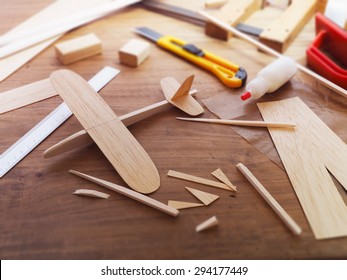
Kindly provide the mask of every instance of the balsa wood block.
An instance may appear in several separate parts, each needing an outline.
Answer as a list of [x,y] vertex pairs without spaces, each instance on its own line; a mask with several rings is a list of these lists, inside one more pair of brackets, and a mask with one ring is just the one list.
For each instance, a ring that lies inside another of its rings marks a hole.
[[88,35],[81,36],[55,45],[56,54],[60,61],[65,65],[67,65],[102,53],[102,44],[100,39],[94,34],[86,34]]
[[166,77],[160,81],[161,87],[167,101],[176,107],[180,109],[191,116],[195,116],[203,113],[204,111],[203,107],[192,97],[189,93],[195,75],[191,75],[180,85],[173,77]]
[[172,216],[176,217],[179,213],[178,209],[173,208],[147,196],[134,191],[119,185],[88,175],[74,170],[70,170],[69,172],[75,175],[95,183],[116,192],[133,199],[139,202]]
[[90,197],[97,198],[107,199],[110,195],[107,194],[102,192],[88,189],[77,189],[73,194],[82,196],[86,196]]
[[219,198],[219,196],[205,192],[195,189],[187,187],[186,188],[187,190],[198,199],[207,206],[208,205],[209,205]]
[[168,202],[168,206],[172,207],[179,210],[180,209],[194,208],[197,207],[205,206],[204,204],[188,202],[184,202],[180,201],[169,200]]
[[310,109],[299,97],[274,102],[258,103],[259,109],[265,121],[291,121],[296,123],[296,129],[290,130],[291,129],[284,130],[269,128],[271,136],[300,202],[316,238],[319,239],[347,236],[347,208],[332,179],[329,172],[340,182],[343,187],[347,190],[347,145],[323,122]]
[[149,43],[142,40],[134,39],[132,39],[124,45],[119,51],[119,57],[120,63],[133,67],[138,67],[150,54],[150,45]]
[[158,189],[160,185],[160,180],[158,172],[150,157],[104,100],[99,96],[83,78],[71,71],[67,70],[59,70],[51,73],[51,82],[55,89],[61,96],[85,129],[126,183],[135,190],[142,193],[151,193]]
[[299,226],[288,214],[282,207],[273,197],[259,181],[251,172],[246,166],[241,163],[240,163],[236,165],[236,166],[252,185],[260,194],[264,199],[281,219],[292,232],[292,233],[296,235],[300,235],[302,231],[302,230]]
[[270,47],[280,52],[284,52],[300,31],[314,14],[316,10],[317,0],[304,0],[306,1],[293,0],[292,2],[283,13],[266,28],[264,30],[260,35],[260,41],[264,43]]
[[202,184],[213,187],[231,191],[236,191],[236,189],[231,188],[228,186],[222,183],[214,181],[199,177],[187,174],[184,173],[171,170],[170,169],[167,175],[169,175],[168,176],[184,180]]
[[215,217],[217,216],[214,216],[210,218],[203,222],[197,226],[196,227],[196,232],[200,232],[211,228],[217,226],[218,226],[219,222],[217,218]]
[[224,173],[219,167],[218,169],[212,172],[211,174],[225,184],[231,188],[237,189],[235,185],[233,185],[226,175]]

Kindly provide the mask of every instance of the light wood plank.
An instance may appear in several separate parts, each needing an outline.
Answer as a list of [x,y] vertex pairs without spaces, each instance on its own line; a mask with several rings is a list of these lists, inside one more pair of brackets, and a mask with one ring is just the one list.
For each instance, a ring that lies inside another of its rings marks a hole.
[[295,123],[280,123],[272,122],[256,121],[236,120],[213,119],[197,118],[192,118],[176,117],[176,119],[180,120],[196,122],[201,122],[218,124],[231,125],[241,126],[256,127],[268,127],[287,128],[291,128],[295,127]]
[[193,208],[198,207],[205,206],[204,204],[188,202],[184,202],[180,201],[169,200],[168,202],[168,206],[172,207],[178,210],[182,209]]
[[70,170],[69,172],[75,175],[83,178],[90,181],[107,188],[111,190],[126,196],[144,204],[172,216],[176,217],[179,213],[178,209],[173,208],[147,196],[126,188],[122,186],[97,178],[80,172],[74,170]]
[[202,184],[213,187],[231,191],[236,191],[236,189],[231,188],[228,186],[222,183],[214,181],[199,177],[187,174],[184,173],[171,170],[170,169],[167,175],[169,175],[168,176],[184,180]]
[[130,187],[137,191],[144,193],[151,193],[158,189],[160,185],[160,180],[158,172],[150,157],[107,104],[91,87],[83,78],[71,71],[67,70],[59,70],[52,73],[50,77],[52,84],[55,89],[61,96],[74,114],[119,174]]
[[218,226],[219,222],[217,218],[215,217],[217,216],[214,216],[206,220],[200,224],[196,226],[196,232],[200,232],[211,228],[217,226]]
[[225,184],[231,188],[237,189],[237,187],[233,184],[231,182],[228,178],[220,168],[217,169],[211,173],[211,174]]
[[206,205],[206,206],[209,205],[218,199],[219,197],[220,196],[216,195],[205,192],[195,189],[187,187],[185,188],[198,199]]
[[107,194],[99,191],[87,189],[77,189],[73,194],[82,196],[86,196],[90,197],[97,198],[107,199],[110,195]]
[[236,166],[252,185],[260,194],[264,199],[281,219],[294,235],[301,235],[302,230],[300,227],[289,215],[273,197],[259,181],[251,172],[248,168],[241,163],[240,163],[236,165]]
[[347,189],[347,147],[345,143],[313,113],[298,97],[275,102],[259,103],[258,106],[265,121],[294,121],[298,127],[294,130],[282,130],[271,128],[269,130],[278,152],[312,229],[316,238],[318,239],[338,237],[347,235],[347,208],[333,181],[327,170],[328,169],[341,184]]
[[172,77],[166,77],[160,81],[161,87],[167,101],[176,107],[180,109],[191,116],[195,116],[203,113],[204,111],[203,107],[192,97],[189,93],[194,77],[193,75],[187,78],[181,85]]

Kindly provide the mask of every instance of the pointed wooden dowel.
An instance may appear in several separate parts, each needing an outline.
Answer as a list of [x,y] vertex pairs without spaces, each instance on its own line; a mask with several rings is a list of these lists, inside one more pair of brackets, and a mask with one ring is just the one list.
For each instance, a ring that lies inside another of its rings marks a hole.
[[196,232],[200,232],[205,230],[208,229],[209,229],[218,225],[219,223],[218,218],[217,220],[216,216],[214,216],[212,217],[198,225],[197,227],[196,225]]
[[191,87],[193,80],[194,76],[192,75],[185,80],[181,86],[173,77],[166,77],[160,81],[161,87],[165,96],[166,100],[176,107],[180,109],[191,116],[195,116],[203,113],[204,111],[203,107],[190,95],[189,96],[189,91]]
[[188,202],[184,202],[180,201],[169,200],[168,202],[168,206],[172,207],[178,210],[181,209],[193,208],[198,207],[205,206],[204,204]]
[[169,215],[173,216],[177,216],[180,212],[178,210],[162,203],[147,196],[134,191],[124,187],[92,176],[73,170],[68,171],[75,175],[90,181],[107,188],[111,190],[126,196],[144,204],[163,212]]
[[256,127],[264,127],[285,128],[294,128],[296,124],[290,123],[280,123],[272,122],[256,121],[236,120],[213,119],[199,118],[192,118],[176,117],[176,119],[185,121],[200,122],[229,125],[243,126]]
[[233,188],[237,189],[237,187],[233,184],[231,182],[228,178],[220,168],[218,168],[218,169],[212,172],[211,174],[222,182],[227,185],[231,188]]
[[97,198],[107,199],[110,195],[109,195],[105,193],[93,190],[87,189],[77,189],[73,194],[82,196],[86,196],[90,197]]
[[236,165],[236,166],[252,185],[259,193],[281,219],[291,231],[292,233],[296,235],[300,235],[302,231],[300,227],[287,213],[281,206],[271,195],[266,189],[251,172],[248,168],[241,163],[240,163]]
[[142,193],[150,193],[156,191],[160,185],[160,178],[156,167],[147,153],[107,104],[82,77],[71,71],[67,70],[58,70],[51,74],[50,79],[53,86],[88,133],[109,161],[128,185],[135,190]]
[[231,191],[236,191],[236,189],[231,188],[228,186],[222,183],[210,180],[195,176],[179,172],[171,170],[170,169],[167,175],[169,175],[168,176],[193,182],[202,184],[213,187]]
[[[44,151],[43,156],[45,158],[49,158],[71,150],[85,145],[94,143],[93,139],[91,138],[85,130],[82,130],[66,138]],[[129,126],[153,115],[164,111],[172,106],[167,100],[164,100],[148,106],[124,115],[118,118],[123,122],[124,125]],[[193,97],[198,91],[194,89],[189,92]]]
[[209,205],[219,198],[219,196],[205,192],[195,189],[187,187],[186,188],[187,190],[198,199],[207,206]]

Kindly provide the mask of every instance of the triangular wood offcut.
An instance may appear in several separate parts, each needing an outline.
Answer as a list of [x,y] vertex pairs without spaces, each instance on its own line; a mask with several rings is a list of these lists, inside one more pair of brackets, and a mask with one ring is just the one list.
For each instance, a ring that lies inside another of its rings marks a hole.
[[204,111],[203,107],[192,97],[189,93],[194,77],[194,74],[185,80],[181,86],[173,77],[167,77],[161,80],[161,87],[167,101],[176,107],[180,109],[186,113],[192,116],[196,116],[203,113]]
[[187,187],[185,188],[198,199],[206,205],[210,205],[213,202],[219,198],[219,196],[205,192],[195,189]]
[[233,189],[237,189],[237,187],[230,182],[230,181],[224,173],[219,167],[218,169],[212,172],[211,174],[222,182],[228,186]]
[[217,226],[219,223],[218,218],[217,220],[216,216],[214,216],[212,217],[198,225],[197,227],[196,225],[196,232],[200,232],[213,227]]
[[194,203],[189,202],[185,202],[179,201],[169,200],[167,205],[178,210],[181,209],[192,208],[196,207],[205,206],[204,204]]

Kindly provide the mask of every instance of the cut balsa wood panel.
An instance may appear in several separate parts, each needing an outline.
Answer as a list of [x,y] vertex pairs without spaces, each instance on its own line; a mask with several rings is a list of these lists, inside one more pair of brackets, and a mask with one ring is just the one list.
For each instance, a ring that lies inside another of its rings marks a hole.
[[208,205],[209,205],[218,199],[219,197],[220,196],[216,195],[205,192],[195,189],[187,187],[186,188],[187,190],[198,199],[207,206]]
[[219,223],[218,218],[217,220],[216,216],[214,216],[210,218],[200,224],[196,226],[196,232],[200,232],[211,228],[217,226]]
[[187,78],[181,85],[172,77],[166,77],[160,81],[161,87],[166,98],[168,102],[169,102],[176,107],[180,109],[191,116],[195,116],[203,113],[204,111],[203,107],[192,97],[189,93],[194,77],[193,75]]
[[236,191],[236,189],[231,188],[223,183],[217,182],[203,178],[187,174],[171,170],[170,169],[167,175],[169,175],[168,176],[193,182],[202,184],[213,187],[231,191]]
[[225,184],[231,188],[237,189],[237,187],[233,184],[231,182],[228,178],[220,168],[217,169],[211,173],[211,174]]
[[317,239],[338,237],[347,235],[347,208],[341,196],[336,188],[328,171],[328,169],[346,190],[347,188],[347,145],[309,109],[306,104],[302,102],[300,98],[297,97],[275,102],[259,103],[258,106],[263,118],[267,121],[291,121],[295,122],[297,126],[295,130],[281,130],[273,128],[269,129],[272,138],[308,220]]
[[85,80],[73,72],[68,70],[59,70],[51,74],[51,80],[52,84],[56,90],[61,96],[83,126],[119,174],[130,187],[137,191],[144,193],[150,193],[158,189],[160,185],[160,180],[158,172],[150,157],[103,99],[98,95],[95,92]]
[[178,210],[162,203],[147,196],[134,191],[124,187],[92,176],[73,170],[68,171],[75,175],[90,181],[107,188],[111,190],[126,196],[142,203],[163,212],[172,216],[176,216],[180,213],[179,212]]
[[264,199],[281,219],[291,231],[292,233],[296,235],[300,235],[302,231],[300,227],[288,214],[282,207],[272,196],[266,189],[259,181],[251,172],[248,168],[241,163],[240,163],[236,165],[236,166],[252,185],[260,194]]
[[205,206],[204,204],[198,203],[187,202],[179,201],[169,200],[168,202],[168,206],[172,207],[179,210],[180,209],[194,208],[197,207]]
[[107,199],[110,195],[107,194],[99,191],[87,189],[77,189],[73,194],[82,196],[86,196],[90,197],[97,198]]

